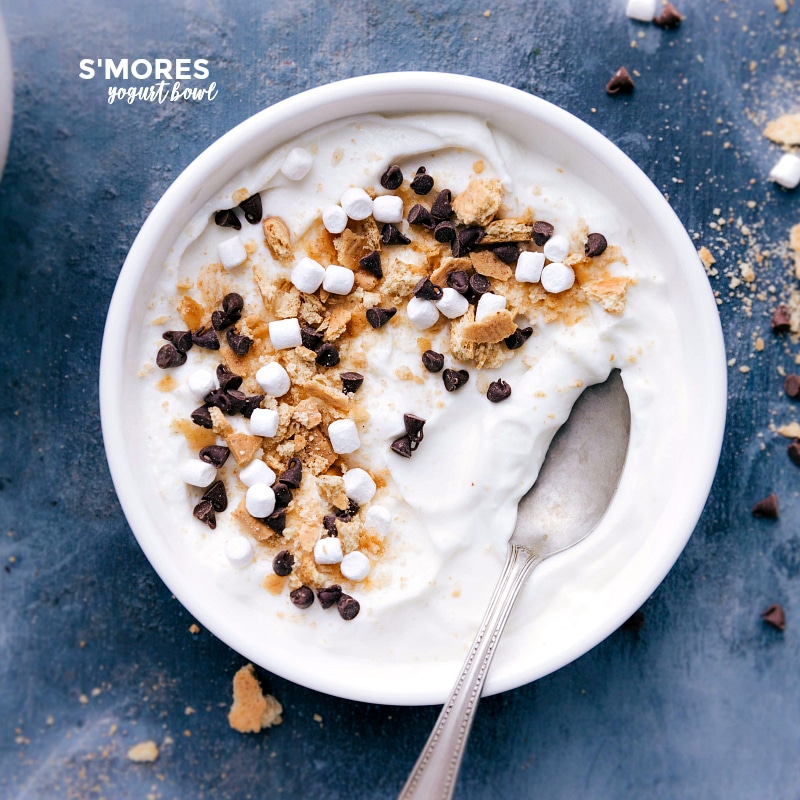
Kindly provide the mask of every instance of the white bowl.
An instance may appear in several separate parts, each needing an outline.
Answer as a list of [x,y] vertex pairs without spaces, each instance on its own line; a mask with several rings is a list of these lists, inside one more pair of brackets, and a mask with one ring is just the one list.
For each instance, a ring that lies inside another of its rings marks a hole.
[[10,139],[13,114],[13,67],[11,59],[10,47],[1,14],[0,17],[0,178],[3,173]]
[[[126,517],[149,561],[174,594],[203,625],[244,656],[275,673],[316,690],[352,699],[393,704],[440,703],[448,692],[463,656],[447,661],[407,661],[360,651],[332,657],[310,627],[288,626],[277,613],[265,614],[249,606],[245,598],[221,590],[208,571],[170,535],[167,509],[149,477],[146,454],[137,431],[140,423],[136,402],[144,308],[170,248],[195,213],[244,167],[312,127],[355,114],[473,110],[502,130],[526,130],[535,149],[602,192],[623,214],[645,252],[654,253],[667,277],[665,293],[677,319],[679,332],[674,343],[684,364],[683,387],[689,411],[680,429],[668,431],[669,468],[655,474],[667,487],[662,507],[641,510],[641,526],[630,549],[615,543],[612,532],[592,534],[582,554],[568,553],[541,566],[521,602],[537,602],[552,586],[567,583],[574,558],[614,559],[592,575],[591,594],[576,605],[547,602],[532,614],[520,615],[500,647],[486,685],[486,694],[509,689],[546,675],[586,652],[612,632],[645,601],[672,567],[696,525],[709,491],[720,452],[726,409],[726,378],[724,348],[715,301],[693,245],[668,203],[637,166],[600,134],[562,109],[515,89],[471,77],[425,73],[391,73],[351,79],[314,89],[280,102],[245,121],[209,147],[173,183],[144,224],[121,271],[108,314],[101,359],[100,394],[104,439],[112,477]],[[638,477],[626,469],[618,494],[635,503]],[[546,625],[532,626],[541,616]]]

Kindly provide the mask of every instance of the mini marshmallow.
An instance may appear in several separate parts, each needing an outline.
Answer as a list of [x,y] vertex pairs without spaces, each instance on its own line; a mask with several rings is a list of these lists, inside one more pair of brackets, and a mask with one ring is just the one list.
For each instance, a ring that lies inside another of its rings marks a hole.
[[342,208],[350,219],[358,221],[366,219],[373,212],[373,201],[363,189],[354,187],[345,191],[341,198],[340,203]]
[[323,210],[322,215],[323,226],[332,234],[338,234],[343,232],[347,225],[348,221],[348,216],[342,207],[338,205],[330,205]]
[[439,320],[439,311],[436,305],[432,301],[423,299],[417,297],[413,297],[408,301],[407,308],[407,316],[417,329],[424,330],[434,325]]
[[535,283],[540,280],[543,267],[544,267],[545,257],[543,253],[528,251],[524,251],[519,254],[515,274],[516,280],[520,282],[528,282]]
[[443,288],[443,295],[441,299],[435,302],[436,308],[446,317],[452,319],[463,315],[469,309],[469,303],[465,296],[450,287]]
[[355,468],[347,471],[344,475],[344,486],[347,497],[355,502],[359,505],[363,505],[370,501],[375,494],[377,488],[375,483],[371,476],[363,469],[359,468]]
[[333,451],[338,454],[345,454],[352,453],[360,447],[360,439],[356,425],[351,419],[341,419],[331,422],[328,428],[328,435]]
[[346,578],[355,582],[363,581],[369,574],[371,567],[371,563],[365,554],[359,551],[352,551],[344,556],[341,561],[340,568],[342,575]]
[[322,285],[323,289],[331,294],[346,295],[352,290],[354,283],[355,275],[353,271],[345,267],[337,265],[330,265],[325,269],[325,273]]
[[291,150],[286,156],[280,169],[284,176],[293,181],[298,181],[302,179],[307,175],[311,168],[313,163],[313,157],[310,152],[302,148],[296,147]]
[[276,481],[276,475],[272,469],[263,461],[259,459],[255,459],[240,471],[239,478],[246,486],[250,487],[259,483],[270,486]]
[[236,536],[225,544],[225,554],[232,565],[238,568],[243,568],[251,563],[254,553],[252,544],[245,536]]
[[554,235],[546,242],[543,248],[544,255],[549,261],[556,262],[561,262],[569,254],[569,242],[564,236]]
[[656,0],[628,0],[625,13],[629,18],[644,22],[651,22],[656,15]]
[[364,525],[365,529],[374,531],[383,537],[387,534],[391,526],[392,517],[390,513],[385,507],[378,505],[371,505],[367,511],[365,516]]
[[220,261],[226,270],[230,270],[242,264],[247,258],[247,253],[244,245],[239,236],[234,236],[220,242],[217,249]]
[[477,323],[496,311],[504,310],[506,307],[506,297],[488,292],[481,296],[476,307],[475,318]]
[[214,466],[199,459],[186,459],[181,466],[180,474],[183,481],[190,485],[198,487],[205,487],[212,483],[216,476],[217,471]]
[[275,495],[272,487],[259,483],[248,488],[245,497],[245,505],[246,509],[250,515],[256,518],[264,518],[270,515],[273,511],[275,507]]
[[300,291],[306,293],[312,293],[316,291],[322,283],[325,273],[325,268],[313,259],[304,256],[293,268],[291,274],[291,283]]
[[570,288],[574,283],[575,279],[575,275],[572,269],[568,266],[560,262],[553,262],[544,267],[541,277],[541,284],[548,292],[555,293],[560,293]]
[[340,563],[343,559],[342,545],[340,540],[336,537],[327,536],[318,540],[314,548],[314,557],[317,564],[324,565],[331,565]]
[[205,370],[200,369],[192,373],[189,377],[187,384],[189,390],[194,397],[199,400],[203,400],[212,390],[216,388],[216,380],[213,374]]
[[777,183],[784,188],[789,189],[795,189],[800,183],[800,158],[796,155],[787,153],[782,156],[769,173],[769,179]]
[[373,201],[373,216],[376,222],[389,223],[400,223],[403,219],[403,201],[401,197],[394,195],[384,195],[376,197]]
[[302,344],[302,340],[298,318],[289,318],[270,322],[268,326],[270,339],[271,343],[276,350],[285,349],[298,346]]
[[264,392],[269,396],[280,397],[287,393],[291,386],[291,382],[287,372],[278,362],[270,362],[256,372],[256,381]]
[[279,416],[277,410],[260,408],[256,408],[252,413],[250,420],[250,429],[252,434],[264,437],[274,437],[277,432],[279,421]]

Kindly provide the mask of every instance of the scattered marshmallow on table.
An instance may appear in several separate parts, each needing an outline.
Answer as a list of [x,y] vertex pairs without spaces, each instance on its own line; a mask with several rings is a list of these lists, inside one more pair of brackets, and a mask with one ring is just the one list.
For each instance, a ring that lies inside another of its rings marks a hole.
[[355,275],[353,271],[345,267],[337,265],[330,265],[325,269],[325,273],[322,285],[323,289],[332,294],[344,295],[349,293],[352,289],[354,285]]
[[573,270],[568,266],[559,262],[553,262],[544,267],[541,277],[541,283],[544,289],[551,293],[559,293],[568,289],[574,284],[575,278]]
[[516,281],[536,283],[540,280],[543,267],[544,267],[545,257],[543,253],[531,251],[524,251],[519,254],[515,272]]
[[237,535],[226,543],[225,550],[225,554],[232,565],[238,568],[243,568],[251,563],[254,553],[252,544],[246,537]]
[[488,292],[481,296],[476,307],[475,320],[479,322],[491,314],[506,309],[506,297]]
[[187,384],[189,390],[194,397],[199,400],[203,400],[212,390],[216,388],[216,380],[214,375],[206,370],[199,369],[195,371],[189,376]]
[[183,481],[190,485],[203,488],[207,486],[213,482],[216,476],[217,471],[214,466],[199,459],[187,459],[182,463],[180,474]]
[[389,223],[400,223],[403,219],[403,201],[401,197],[394,195],[382,195],[377,197],[373,201],[373,208],[372,213],[376,222]]
[[451,287],[445,287],[441,299],[435,302],[436,308],[446,317],[452,319],[463,315],[469,309],[469,303],[465,296],[461,294]]
[[256,518],[264,518],[270,515],[273,511],[275,507],[275,495],[273,489],[265,484],[258,483],[248,488],[245,497],[245,505],[246,509],[250,515]]
[[784,188],[789,189],[795,189],[800,183],[800,158],[796,155],[787,153],[782,156],[769,173],[769,179],[777,183]]
[[220,242],[217,248],[220,261],[226,270],[230,270],[242,264],[247,258],[247,253],[244,245],[239,236],[234,236]]
[[373,201],[367,193],[361,188],[354,187],[345,191],[342,196],[340,202],[342,208],[350,219],[358,221],[366,219],[373,211]]
[[355,422],[349,418],[332,421],[328,427],[328,435],[333,451],[338,454],[345,454],[352,453],[360,447],[360,440],[357,428]]
[[368,576],[371,566],[370,562],[366,555],[360,551],[352,551],[344,556],[341,561],[340,568],[342,575],[346,578],[355,582],[363,581]]
[[408,302],[406,311],[408,318],[418,330],[424,330],[434,325],[439,320],[439,311],[435,304],[431,301],[416,297],[412,297]]
[[280,397],[287,393],[292,385],[288,374],[281,364],[273,361],[262,367],[256,373],[256,381],[264,392],[269,396]]
[[343,555],[341,541],[336,537],[328,537],[320,538],[316,543],[314,549],[314,557],[317,564],[324,565],[331,565],[340,563],[343,559]]
[[270,322],[268,326],[270,339],[271,343],[276,350],[285,349],[301,345],[302,341],[300,326],[297,318],[288,318]]
[[327,231],[333,234],[338,234],[343,232],[347,225],[348,221],[348,216],[342,207],[338,205],[330,205],[325,208],[322,213],[322,218],[323,224]]
[[644,22],[651,22],[656,15],[656,0],[628,0],[626,8],[626,14],[629,18]]
[[554,235],[547,241],[543,247],[544,256],[550,261],[555,262],[561,262],[569,253],[569,242],[564,236]]
[[363,505],[371,500],[375,494],[377,488],[375,483],[371,476],[364,469],[358,468],[348,470],[343,476],[345,492],[347,497],[359,505]]
[[371,505],[367,511],[365,516],[364,525],[365,529],[376,531],[379,535],[383,536],[387,534],[391,526],[391,514],[385,507],[378,505]]
[[276,481],[276,474],[265,462],[259,459],[255,459],[240,471],[239,478],[245,485],[249,487],[259,483],[270,486]]
[[252,413],[250,420],[250,429],[252,434],[259,436],[271,438],[275,436],[277,432],[279,421],[279,416],[277,410],[260,408],[256,408]]
[[325,268],[313,259],[304,257],[293,267],[290,278],[293,285],[300,291],[306,293],[312,293],[316,291],[322,283],[325,273]]
[[310,152],[301,147],[296,147],[291,150],[285,158],[280,169],[284,176],[293,181],[298,181],[304,178],[310,170],[313,164],[313,157]]

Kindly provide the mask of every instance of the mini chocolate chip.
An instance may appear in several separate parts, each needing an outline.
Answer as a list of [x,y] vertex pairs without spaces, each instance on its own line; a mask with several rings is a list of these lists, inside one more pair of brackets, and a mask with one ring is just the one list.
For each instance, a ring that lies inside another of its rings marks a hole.
[[485,236],[485,232],[483,228],[475,226],[464,228],[458,231],[456,237],[451,243],[451,252],[454,257],[464,257],[476,247]]
[[226,391],[220,388],[211,391],[205,396],[204,401],[207,406],[218,408],[225,413],[229,413],[231,408],[232,402],[230,397]]
[[594,233],[589,233],[587,239],[585,246],[585,255],[592,257],[602,254],[607,249],[607,241],[604,235],[596,232]]
[[285,529],[286,525],[286,508],[280,508],[273,511],[270,515],[263,519],[264,523],[273,530],[276,534],[281,535]]
[[189,331],[168,331],[162,334],[162,338],[169,342],[171,342],[180,353],[185,353],[193,347],[192,333]]
[[435,240],[441,243],[451,243],[456,239],[457,233],[456,226],[451,221],[444,220],[436,225],[434,229],[434,236]]
[[504,243],[497,245],[492,248],[492,251],[497,258],[505,264],[512,264],[516,263],[519,257],[519,247],[516,243],[513,242],[509,243]]
[[243,381],[243,377],[232,372],[226,365],[221,363],[216,367],[216,375],[220,388],[224,390],[234,390],[239,389]]
[[511,388],[508,383],[507,383],[501,379],[499,379],[490,383],[487,392],[487,397],[491,402],[496,403],[500,402],[508,398],[511,394]]
[[607,94],[614,96],[618,94],[629,93],[633,91],[635,85],[631,76],[627,69],[622,65],[612,76],[606,86],[606,90]]
[[383,174],[380,179],[380,183],[382,187],[388,190],[393,191],[397,189],[402,185],[403,179],[403,174],[400,167],[396,164],[390,166]]
[[771,604],[761,615],[762,620],[780,631],[784,631],[786,626],[786,621],[784,609],[780,604]]
[[396,313],[397,309],[394,307],[388,308],[372,307],[366,311],[366,316],[367,320],[372,327],[376,329],[383,327]]
[[213,328],[208,328],[202,326],[192,333],[192,337],[193,343],[199,347],[215,351],[220,349],[220,344],[218,336],[216,332]]
[[158,367],[165,369],[180,366],[186,362],[187,358],[186,354],[179,351],[172,343],[166,343],[159,350],[156,357],[156,363]]
[[275,498],[275,508],[285,508],[292,501],[293,497],[291,490],[288,485],[281,481],[277,481],[272,487]]
[[360,259],[359,264],[361,268],[373,275],[380,280],[383,276],[380,254],[379,250],[375,250]]
[[790,459],[795,465],[800,466],[800,439],[795,439],[787,448],[787,452]]
[[239,231],[242,228],[241,223],[233,209],[224,209],[216,212],[214,216],[215,224],[221,227],[229,227]]
[[412,445],[412,450],[415,450],[424,437],[423,430],[426,420],[415,415],[411,414],[404,414],[404,425],[408,436]]
[[554,233],[554,226],[548,222],[542,221],[537,221],[533,223],[532,237],[536,245],[542,246],[551,238]]
[[212,326],[217,332],[223,330],[238,322],[240,318],[240,314],[227,314],[219,309],[212,312],[211,318]]
[[247,397],[243,392],[236,390],[228,390],[227,393],[229,400],[229,414],[237,414],[242,412],[247,402]]
[[228,505],[228,500],[226,490],[223,481],[217,480],[208,487],[202,496],[202,499],[211,503],[215,512],[220,512],[225,511]]
[[314,601],[314,594],[311,588],[305,585],[291,591],[289,596],[292,603],[298,608],[305,609],[311,606]]
[[422,362],[424,367],[430,372],[435,373],[442,370],[444,363],[444,355],[433,350],[429,349],[422,354]]
[[360,508],[359,504],[348,497],[348,506],[345,510],[337,509],[334,512],[337,518],[343,522],[349,522],[358,512]]
[[316,331],[313,327],[305,326],[301,328],[301,339],[302,345],[308,349],[315,351],[323,343],[324,334]]
[[213,328],[218,331],[227,328],[239,321],[244,304],[242,296],[237,293],[229,293],[223,298],[221,310],[215,310],[212,314],[211,320]]
[[469,276],[467,272],[462,270],[457,270],[448,274],[446,281],[448,286],[463,295],[469,291]]
[[668,2],[663,8],[661,14],[653,18],[653,23],[657,26],[663,29],[672,30],[678,28],[681,24],[683,17],[672,3]]
[[465,370],[456,370],[447,368],[442,374],[445,389],[449,392],[454,392],[469,381],[469,373]]
[[787,332],[791,329],[789,308],[785,305],[779,305],[773,313],[771,320],[771,330],[775,333],[782,333]]
[[335,515],[331,514],[323,516],[323,526],[329,536],[338,537],[338,530],[336,524],[337,519]]
[[786,395],[792,399],[798,399],[800,396],[800,376],[794,373],[790,373],[784,380],[784,388]]
[[533,327],[527,327],[525,328],[517,328],[514,333],[504,339],[504,342],[509,350],[513,350],[518,349],[523,346],[526,341],[530,338],[533,332]]
[[438,193],[432,204],[430,211],[432,216],[440,220],[447,220],[453,213],[453,209],[451,204],[452,196],[450,189],[444,189]]
[[212,465],[218,469],[224,465],[230,454],[230,450],[227,446],[211,445],[202,448],[199,452],[199,458],[203,461]]
[[212,503],[208,500],[202,500],[193,508],[193,516],[208,526],[212,530],[216,528],[216,515]]
[[195,425],[208,429],[213,429],[213,422],[211,416],[209,407],[204,405],[194,410],[190,416]]
[[407,220],[410,225],[418,225],[431,230],[435,228],[437,223],[427,208],[420,204],[416,204],[408,211]]
[[752,508],[752,516],[760,518],[770,518],[775,519],[779,518],[779,502],[776,493],[772,493],[758,502]]
[[364,376],[355,372],[347,372],[339,374],[342,381],[343,387],[342,391],[346,394],[351,394],[356,392],[361,386],[364,380]]
[[385,245],[404,245],[409,244],[411,240],[406,236],[392,223],[385,223],[381,231],[381,242]]
[[245,418],[250,419],[254,410],[260,407],[265,395],[257,395],[247,396],[244,404],[240,412]]
[[237,293],[233,292],[225,295],[222,301],[222,310],[227,314],[239,313],[243,310],[244,304],[243,297]]
[[426,173],[425,167],[420,167],[417,171],[414,178],[410,184],[411,189],[418,195],[426,195],[433,189],[434,183],[434,179]]
[[342,619],[346,621],[350,621],[356,617],[360,610],[360,604],[356,599],[346,594],[342,594],[337,602],[337,610]]
[[292,553],[287,550],[281,550],[274,558],[272,564],[273,570],[275,574],[281,577],[285,577],[291,574],[293,568],[295,563],[295,559]]
[[338,349],[332,343],[324,343],[318,348],[315,360],[318,365],[325,367],[329,367],[336,366],[340,360]]
[[317,589],[317,597],[323,609],[327,609],[336,604],[342,595],[342,589],[340,585],[336,584],[328,587],[322,587]]
[[475,295],[480,296],[489,292],[491,285],[489,279],[485,276],[475,272],[469,279],[469,287]]
[[298,458],[291,458],[288,463],[287,468],[279,477],[279,481],[285,484],[292,489],[296,489],[299,488],[302,478],[302,464]]
[[253,339],[245,335],[237,333],[234,328],[229,328],[226,333],[226,338],[231,349],[237,356],[245,356],[249,351],[254,342]]
[[407,458],[411,457],[413,449],[411,440],[408,435],[404,435],[395,440],[390,446],[391,450],[401,456]]
[[261,221],[263,213],[262,206],[262,202],[260,194],[256,193],[240,203],[239,206],[244,213],[246,219],[250,224],[255,224]]
[[442,288],[432,283],[429,278],[426,277],[419,280],[411,292],[415,297],[426,300],[437,301],[441,299],[443,295]]

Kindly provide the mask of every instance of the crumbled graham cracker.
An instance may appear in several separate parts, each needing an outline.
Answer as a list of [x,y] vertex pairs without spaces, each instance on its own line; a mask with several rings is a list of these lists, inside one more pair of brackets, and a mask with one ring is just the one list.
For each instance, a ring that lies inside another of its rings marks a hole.
[[763,130],[763,135],[770,140],[778,144],[786,146],[795,147],[800,146],[800,114],[785,114],[769,122]]
[[231,519],[236,522],[243,531],[248,534],[257,541],[261,542],[266,541],[275,536],[277,534],[264,523],[250,515],[246,508],[245,501],[243,498],[242,500],[231,513]]
[[261,449],[262,443],[261,437],[239,432],[232,431],[224,436],[226,443],[235,459],[237,464],[242,467],[250,463],[258,454]]
[[301,387],[311,395],[323,401],[341,413],[346,414],[350,407],[351,402],[349,396],[329,384],[322,375],[316,375],[309,380],[302,383]]
[[480,244],[493,244],[509,242],[520,242],[532,240],[533,231],[533,221],[523,218],[505,218],[491,221],[485,228],[485,234]]
[[280,261],[285,261],[292,260],[294,256],[294,252],[291,234],[288,227],[284,221],[278,217],[267,217],[262,222],[262,227],[267,247],[274,258]]
[[214,433],[224,438],[230,433],[235,431],[223,413],[219,408],[214,406],[209,409],[212,422],[212,429]]
[[345,305],[341,305],[333,308],[323,321],[317,330],[325,332],[325,341],[335,341],[347,330],[347,326],[353,315],[353,310]]
[[248,199],[252,194],[246,187],[241,187],[233,192],[232,197],[234,204],[238,205]]
[[223,297],[228,293],[227,286],[227,272],[221,263],[213,262],[205,265],[201,270],[197,282],[197,287],[201,294],[205,307],[211,309],[215,309],[221,306]]
[[286,284],[278,287],[278,292],[274,299],[274,310],[275,316],[279,319],[285,319],[297,317],[300,311],[301,303],[300,293],[292,284]]
[[308,429],[312,429],[321,423],[322,419],[317,399],[312,398],[305,398],[295,405],[292,411],[292,420],[298,422],[304,427]]
[[414,287],[421,277],[425,277],[426,273],[425,267],[404,262],[397,258],[391,258],[383,268],[384,278],[380,286],[382,295],[395,305],[412,294]]
[[476,179],[471,180],[465,190],[454,198],[451,204],[460,224],[485,226],[493,219],[500,207],[502,199],[502,187],[499,179]]
[[445,285],[447,277],[451,272],[460,271],[469,271],[472,267],[472,262],[468,257],[454,258],[446,255],[441,261],[439,266],[430,274],[430,280],[435,284],[441,286]]
[[374,243],[366,236],[358,234],[350,228],[347,228],[338,236],[334,238],[334,246],[336,250],[339,264],[354,271],[359,269],[361,259],[377,248],[371,245]]
[[501,281],[507,281],[512,277],[513,271],[511,267],[500,260],[495,254],[490,251],[479,251],[470,253],[469,258],[474,271],[487,277],[495,278]]
[[474,364],[477,369],[485,368],[492,369],[500,367],[505,361],[513,357],[514,351],[510,350],[502,343],[481,343],[475,345]]
[[360,536],[363,526],[357,516],[348,522],[344,522],[338,519],[336,523],[337,531],[342,547],[343,554],[346,554],[355,550],[359,547]]
[[629,278],[608,276],[584,283],[581,287],[589,298],[599,303],[606,312],[613,314],[621,314],[625,308],[627,290],[631,282]]
[[323,500],[330,505],[342,510],[348,509],[349,504],[349,500],[346,494],[344,486],[344,481],[342,477],[333,475],[320,475],[317,479],[317,486],[320,495]]
[[178,305],[177,310],[182,319],[190,331],[195,331],[203,325],[203,322],[207,315],[204,307],[198,302],[186,294],[181,299]]
[[263,693],[252,664],[247,664],[237,671],[233,679],[233,702],[228,715],[228,720],[231,728],[242,733],[255,733],[281,723],[282,706],[272,695]]
[[795,266],[795,277],[800,278],[800,222],[790,229],[790,235],[789,244],[793,254]]
[[507,309],[502,309],[489,314],[479,322],[471,322],[464,326],[463,335],[466,340],[476,343],[498,343],[512,334],[517,330],[514,321],[514,315]]
[[159,749],[156,743],[152,739],[138,743],[127,750],[127,756],[128,760],[138,763],[151,763],[156,761],[159,756]]
[[471,305],[466,313],[459,318],[451,321],[449,341],[450,350],[454,358],[463,361],[468,361],[475,357],[475,343],[467,339],[465,332],[467,326],[474,324],[475,312],[475,307]]

